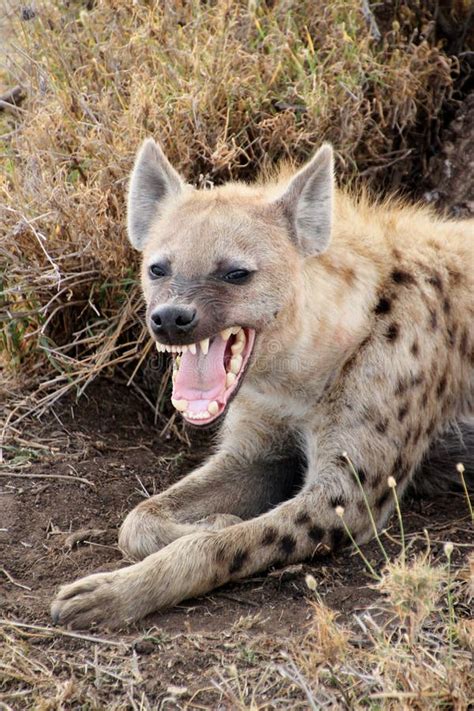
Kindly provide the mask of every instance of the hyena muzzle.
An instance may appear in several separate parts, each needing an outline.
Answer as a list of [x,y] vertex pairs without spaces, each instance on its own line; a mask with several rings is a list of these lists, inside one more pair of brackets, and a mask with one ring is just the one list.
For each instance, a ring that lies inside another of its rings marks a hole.
[[332,147],[326,145],[297,173],[274,183],[249,186],[235,183],[199,192],[185,183],[153,141],[147,140],[138,154],[129,188],[129,235],[134,246],[143,252],[142,282],[147,308],[147,324],[159,350],[170,352],[174,360],[172,404],[190,424],[200,427],[222,418],[217,449],[204,465],[161,494],[142,502],[126,517],[120,532],[119,547],[137,563],[116,571],[91,575],[61,589],[51,608],[54,621],[81,627],[96,623],[120,625],[267,568],[303,560],[318,552],[331,551],[347,541],[347,530],[361,543],[373,535],[368,505],[378,526],[384,525],[394,502],[388,479],[401,495],[418,469],[430,485],[443,480],[443,469],[422,468],[431,445],[474,414],[473,340],[470,328],[474,312],[473,223],[439,219],[424,208],[409,207],[392,200],[377,206],[364,198],[354,199],[334,187]]

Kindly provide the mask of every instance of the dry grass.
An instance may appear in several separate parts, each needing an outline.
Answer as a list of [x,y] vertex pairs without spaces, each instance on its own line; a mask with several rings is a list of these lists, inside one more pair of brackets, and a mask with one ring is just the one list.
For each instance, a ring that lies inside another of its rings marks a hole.
[[[282,709],[367,708],[381,711],[451,709],[466,711],[474,699],[471,662],[473,631],[468,617],[472,604],[468,568],[452,571],[449,562],[433,564],[426,556],[413,558],[407,565],[395,562],[386,567],[382,581],[377,586],[379,602],[344,623],[312,592],[310,623],[285,644],[282,639],[259,631],[262,613],[240,618],[222,639],[218,634],[186,633],[171,637],[155,628],[136,638],[84,635],[0,619],[0,708],[58,710],[79,707],[89,709],[140,709],[165,708],[188,709],[239,709],[247,711]],[[178,664],[177,684],[168,684],[159,674],[154,687],[149,678],[168,660],[189,660],[195,653],[204,654],[209,664],[204,676]]]
[[[136,259],[125,237],[124,196],[133,154],[144,135],[154,134],[165,146],[170,157],[193,182],[202,185],[231,178],[248,178],[281,158],[301,161],[323,140],[333,140],[339,153],[339,173],[348,180],[361,174],[378,182],[405,182],[420,166],[421,156],[439,112],[451,94],[459,63],[442,49],[430,4],[420,10],[419,3],[381,5],[378,19],[364,13],[365,4],[347,0],[316,4],[310,0],[235,2],[122,3],[115,0],[102,0],[88,4],[39,2],[34,9],[11,12],[3,31],[9,38],[7,67],[1,74],[5,87],[20,83],[28,97],[14,113],[0,113],[0,142],[5,158],[0,179],[2,239],[2,364],[8,377],[3,393],[29,393],[10,414],[9,424],[18,423],[23,414],[43,411],[72,387],[81,392],[98,373],[116,373],[118,367],[128,366],[128,376],[150,364],[146,331],[140,323],[141,301],[136,281]],[[453,9],[463,18],[469,9],[458,1]]]

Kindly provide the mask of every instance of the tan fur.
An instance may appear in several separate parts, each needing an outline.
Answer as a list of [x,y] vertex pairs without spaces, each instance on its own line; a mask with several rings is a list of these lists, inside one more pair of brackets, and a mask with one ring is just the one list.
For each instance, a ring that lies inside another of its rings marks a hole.
[[[234,183],[202,193],[187,188],[161,205],[144,248],[142,282],[149,313],[161,301],[194,301],[204,315],[196,341],[232,324],[248,324],[257,330],[257,340],[250,366],[222,424],[216,453],[201,467],[163,493],[143,502],[127,516],[120,533],[120,548],[141,562],[118,571],[90,576],[62,588],[52,608],[55,620],[83,627],[95,622],[121,624],[271,566],[303,560],[318,551],[333,549],[345,539],[339,507],[344,508],[344,521],[359,542],[373,535],[360,485],[380,527],[392,510],[393,498],[386,479],[393,475],[402,494],[431,443],[449,423],[474,413],[473,342],[471,327],[474,314],[473,221],[457,222],[441,219],[425,208],[409,206],[395,200],[378,204],[337,191],[334,198],[332,240],[325,254],[304,256],[291,236],[278,202],[286,182],[254,187]],[[240,260],[259,269],[256,278],[230,298],[200,280],[221,259]],[[165,288],[149,282],[147,267],[162,252],[173,255],[174,270],[186,281]],[[304,453],[304,479],[295,492],[295,456]],[[358,483],[342,452],[347,453],[360,479]]]

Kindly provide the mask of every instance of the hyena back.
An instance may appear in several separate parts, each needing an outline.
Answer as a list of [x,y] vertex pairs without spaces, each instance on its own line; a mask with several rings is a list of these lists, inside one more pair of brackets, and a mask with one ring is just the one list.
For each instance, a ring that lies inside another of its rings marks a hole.
[[470,327],[474,312],[473,221],[457,222],[435,217],[429,210],[390,201],[377,205],[362,197],[357,200],[334,188],[332,149],[326,144],[307,165],[289,179],[266,185],[248,186],[234,183],[210,190],[197,191],[185,183],[151,139],[141,148],[132,175],[129,194],[129,232],[132,243],[143,252],[142,280],[149,328],[159,350],[172,351],[175,362],[173,405],[195,426],[204,426],[224,416],[215,453],[202,466],[163,493],[141,503],[126,518],[120,532],[119,546],[138,563],[114,572],[91,575],[61,589],[52,607],[54,620],[84,627],[94,622],[125,623],[269,567],[304,560],[317,552],[334,550],[347,540],[347,529],[359,543],[374,535],[369,508],[379,528],[391,512],[394,499],[389,482],[401,496],[432,445],[451,426],[474,415],[473,339]]

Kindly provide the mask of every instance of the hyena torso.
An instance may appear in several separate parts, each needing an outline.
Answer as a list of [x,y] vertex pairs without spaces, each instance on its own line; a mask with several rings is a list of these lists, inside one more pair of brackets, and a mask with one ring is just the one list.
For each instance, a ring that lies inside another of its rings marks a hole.
[[474,311],[474,222],[442,221],[425,210],[389,202],[378,206],[334,191],[331,148],[324,146],[312,161],[284,184],[251,188],[235,184],[200,193],[185,185],[154,142],[147,141],[138,157],[130,185],[129,230],[132,243],[144,252],[142,278],[149,328],[160,350],[170,350],[177,359],[172,402],[193,425],[208,424],[226,412],[216,451],[204,465],[165,492],[140,504],[124,521],[119,539],[123,551],[140,562],[116,572],[92,575],[62,589],[53,605],[53,618],[80,626],[113,618],[118,625],[271,566],[302,560],[319,551],[333,550],[347,540],[347,530],[360,543],[374,534],[367,503],[378,526],[382,526],[394,505],[393,484],[401,496],[433,441],[451,425],[474,414],[473,340],[470,328]]

